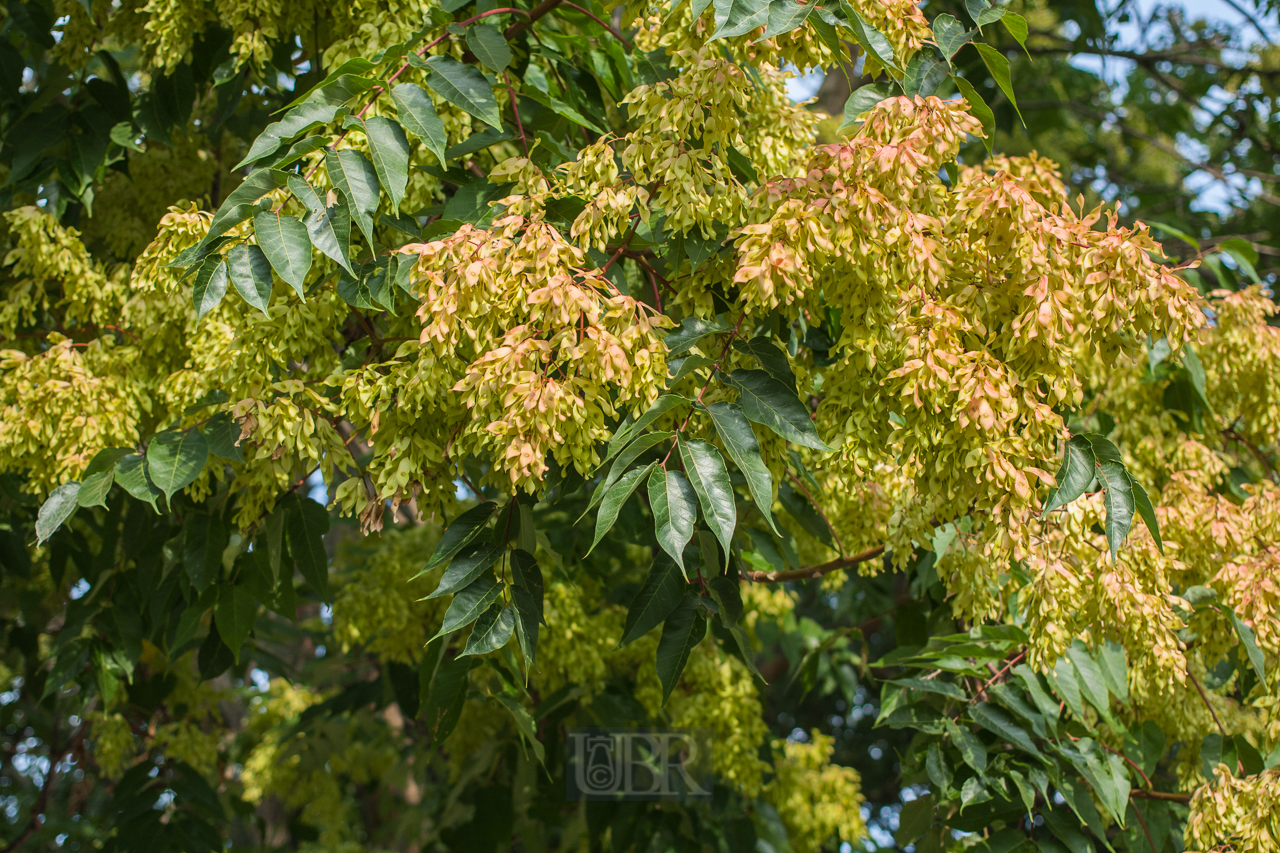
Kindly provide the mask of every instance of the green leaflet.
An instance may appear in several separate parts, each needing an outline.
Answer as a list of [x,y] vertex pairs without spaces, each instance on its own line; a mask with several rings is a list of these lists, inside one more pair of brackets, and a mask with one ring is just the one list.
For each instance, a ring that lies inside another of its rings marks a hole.
[[684,353],[705,337],[730,331],[729,329],[719,324],[714,324],[697,317],[686,317],[676,330],[667,335],[664,342],[668,349],[668,357],[673,358]]
[[1010,76],[1010,68],[1008,60],[1000,51],[984,43],[975,42],[974,46],[979,52],[984,62],[997,84],[1008,99],[1025,127],[1025,122],[1022,118],[1016,102],[1016,98]]
[[465,647],[460,656],[487,654],[504,646],[510,641],[514,628],[514,613],[499,600],[495,600],[476,620],[470,636]]
[[979,28],[987,24],[992,23],[1002,18],[1006,13],[1005,8],[993,7],[989,0],[966,0],[966,10]]
[[504,553],[504,546],[495,542],[473,542],[466,549],[453,558],[435,590],[422,600],[428,600],[452,594],[469,585],[498,561]]
[[1252,628],[1241,620],[1234,611],[1223,608],[1228,615],[1259,681],[1265,683],[1266,679],[1265,658],[1257,643],[1255,633]]
[[373,246],[373,217],[378,207],[379,193],[378,175],[372,163],[359,151],[348,149],[337,151],[328,148],[325,155],[326,169],[333,185],[344,195],[350,206],[350,212],[369,245]]
[[204,512],[194,512],[188,514],[183,523],[183,561],[186,572],[194,588],[202,595],[217,578],[222,567],[222,554],[228,543],[230,535],[226,525],[218,515]]
[[769,3],[765,0],[713,0],[715,29],[712,34],[710,40],[735,37],[744,35],[755,29],[766,25],[770,17]]
[[351,275],[355,275],[350,258],[350,216],[345,204],[335,196],[332,204],[328,204],[305,179],[297,175],[289,175],[289,189],[308,210],[308,215],[304,221],[310,242],[325,255],[336,262]]
[[846,0],[841,0],[840,5],[847,19],[844,24],[853,34],[860,47],[870,56],[878,60],[880,64],[898,75],[903,74],[897,60],[892,45],[885,35],[869,24],[862,17]]
[[675,434],[668,432],[660,432],[644,435],[637,439],[620,452],[610,469],[604,483],[596,489],[582,517],[609,493],[614,484],[618,482],[628,467],[638,458],[647,451],[671,438]]
[[241,184],[229,194],[212,219],[209,232],[199,245],[204,247],[236,225],[250,218],[256,209],[258,200],[272,190],[285,186],[287,179],[286,172],[274,169],[260,169],[249,174]]
[[210,454],[216,457],[237,462],[244,462],[242,448],[237,443],[241,432],[240,428],[229,412],[220,412],[212,417],[204,426],[202,430],[205,436]]
[[987,765],[987,751],[979,739],[970,731],[966,728],[957,724],[948,718],[944,720],[944,725],[952,742],[956,746],[965,762],[980,775],[985,773]]
[[673,394],[664,394],[657,399],[651,407],[632,423],[621,426],[610,441],[606,454],[603,461],[606,462],[622,450],[631,439],[659,417],[672,409],[689,402],[685,397]]
[[1006,741],[1013,743],[1028,753],[1042,760],[1047,760],[1041,751],[1035,746],[1028,733],[1007,716],[1000,708],[985,702],[979,702],[970,707],[969,713],[975,723]]
[[677,563],[684,573],[683,550],[692,537],[698,506],[697,496],[687,478],[679,471],[668,471],[661,467],[655,467],[648,480],[648,495],[654,519],[657,542]]
[[245,586],[224,584],[219,588],[217,602],[214,612],[214,618],[223,641],[232,652],[237,663],[240,652],[252,629],[256,617],[257,603],[252,595]]
[[333,121],[339,110],[337,105],[305,102],[287,112],[284,118],[265,127],[263,131],[254,141],[244,159],[232,168],[233,173],[273,154],[285,142],[319,125],[324,125]]
[[655,461],[642,468],[629,471],[621,476],[607,491],[604,495],[598,512],[593,541],[588,553],[592,551],[615,522],[622,507],[643,479],[657,466]]
[[1104,503],[1106,511],[1105,530],[1113,561],[1131,526],[1136,506],[1132,481],[1122,463],[1106,460],[1098,465],[1098,477],[1104,488]]
[[656,556],[643,586],[632,601],[629,607],[618,649],[634,641],[662,623],[681,602],[686,588],[686,581],[671,557],[664,552]]
[[739,405],[748,419],[769,428],[786,440],[820,451],[833,452],[819,437],[808,410],[790,389],[763,370],[748,370],[738,369],[729,374],[729,381],[739,392]]
[[504,71],[511,63],[512,53],[500,29],[489,24],[478,24],[468,27],[465,38],[467,46],[486,68],[496,73]]
[[451,633],[476,621],[501,595],[503,586],[492,576],[481,576],[455,595],[445,614],[441,628],[432,639]]
[[772,513],[773,496],[771,474],[761,458],[758,443],[750,424],[738,406],[723,401],[704,408],[711,417],[717,432],[730,456],[746,479],[749,491],[758,508],[772,530],[780,534]]
[[114,472],[117,462],[131,452],[126,448],[106,448],[96,454],[84,471],[77,497],[78,506],[85,507],[98,505],[106,506],[105,500],[114,481]]
[[982,122],[984,132],[983,141],[989,155],[992,151],[992,145],[996,130],[995,118],[993,112],[969,81],[962,77],[953,74],[951,79],[968,104],[970,112]]
[[497,508],[497,504],[486,500],[454,519],[448,526],[422,571],[416,577],[431,570],[448,561],[481,533]]
[[406,128],[420,139],[436,157],[441,167],[446,163],[445,150],[447,143],[447,138],[443,123],[438,114],[428,93],[414,84],[404,83],[393,88],[391,93],[401,121]]
[[328,585],[328,558],[324,548],[323,537],[328,531],[330,522],[329,515],[323,506],[310,498],[304,498],[292,492],[287,499],[285,526],[288,539],[289,549],[304,580],[327,602],[331,600]]
[[79,504],[78,499],[81,488],[80,482],[74,481],[54,488],[41,506],[37,516],[36,529],[38,543],[42,544],[74,513]]
[[403,198],[408,179],[410,151],[404,130],[399,123],[384,117],[371,117],[364,120],[364,129],[370,148],[371,157],[379,182],[390,198],[393,211],[398,209]]
[[787,387],[793,394],[797,393],[796,380],[786,353],[772,339],[761,336],[748,341],[734,340],[733,349],[753,356],[764,371]]
[[1024,50],[1030,59],[1030,54],[1026,47],[1026,41],[1029,31],[1028,25],[1026,19],[1022,16],[1005,10],[1005,14],[1000,18],[1008,31]]
[[192,483],[202,470],[208,458],[207,442],[198,429],[183,431],[168,431],[155,436],[147,448],[146,459],[150,479],[163,492],[167,501],[171,501],[173,495]]
[[305,300],[304,282],[312,263],[312,248],[305,226],[295,217],[262,211],[254,217],[254,229],[258,244],[277,275],[295,290],[301,299]]
[[919,51],[909,62],[901,82],[904,94],[908,97],[927,97],[935,94],[940,84],[948,75],[948,64],[939,59],[930,51]]
[[768,19],[765,31],[757,41],[763,41],[791,31],[803,25],[817,4],[809,3],[803,4],[788,0],[782,0],[769,5]]
[[511,554],[511,563],[513,582],[513,598],[515,606],[515,628],[527,669],[535,665],[539,628],[539,624],[546,624],[543,616],[544,602],[542,573],[533,554],[525,549],[514,549]]
[[873,83],[864,85],[851,93],[843,108],[843,120],[839,131],[843,132],[858,125],[862,115],[873,108],[883,100],[893,95],[893,87],[887,83]]
[[272,272],[270,262],[260,248],[252,244],[242,243],[232,247],[227,257],[229,277],[236,290],[247,303],[265,314],[269,314],[268,309],[273,288]]
[[1092,482],[1096,474],[1096,462],[1092,445],[1085,436],[1073,436],[1068,442],[1064,450],[1063,464],[1056,476],[1058,486],[1050,491],[1043,510],[1046,514],[1081,497]]
[[145,457],[138,454],[128,454],[117,463],[114,480],[133,497],[151,504],[152,508],[158,510],[156,502],[163,494],[152,481],[148,473]]
[[677,608],[668,616],[663,625],[663,631],[657,649],[657,672],[663,688],[663,701],[664,705],[678,682],[692,650],[705,637],[706,621],[698,605],[698,596],[689,593]]
[[679,443],[680,458],[686,475],[698,498],[705,522],[722,545],[727,561],[737,521],[737,513],[732,484],[723,457],[715,447],[700,439],[689,440],[681,439]]
[[501,115],[490,83],[478,69],[446,56],[433,56],[426,60],[431,72],[427,79],[427,85],[441,97],[494,128],[502,128]]
[[944,13],[938,15],[933,21],[932,26],[935,41],[940,52],[950,67],[952,58],[965,44],[972,40],[976,33],[965,28],[956,18],[949,14]]
[[197,322],[206,314],[220,304],[226,293],[228,281],[227,263],[218,255],[211,255],[202,264],[198,272],[192,294]]

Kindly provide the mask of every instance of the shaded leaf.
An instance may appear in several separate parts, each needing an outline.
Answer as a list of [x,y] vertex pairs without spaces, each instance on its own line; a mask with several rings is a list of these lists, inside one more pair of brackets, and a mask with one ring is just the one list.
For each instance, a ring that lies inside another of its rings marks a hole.
[[502,586],[492,575],[485,575],[478,578],[454,596],[445,614],[441,628],[432,639],[451,633],[476,621],[501,595]]
[[1106,461],[1098,464],[1098,477],[1104,488],[1104,504],[1106,511],[1105,530],[1113,560],[1130,529],[1136,505],[1132,480],[1122,462]]
[[511,563],[513,574],[513,597],[515,605],[515,627],[527,668],[535,665],[539,626],[544,623],[544,588],[541,570],[533,554],[523,549],[514,549],[511,556]]
[[506,607],[501,600],[495,600],[477,619],[465,647],[460,656],[487,654],[506,645],[513,633],[515,621],[513,611]]
[[192,483],[206,464],[208,456],[208,445],[203,435],[197,428],[184,431],[168,431],[155,436],[147,448],[147,466],[150,479],[164,494],[167,500],[171,501],[173,495]]
[[254,226],[257,242],[276,274],[293,288],[300,298],[305,300],[304,282],[312,263],[312,249],[306,227],[295,217],[263,211],[254,216]]
[[661,548],[669,554],[684,572],[683,552],[692,537],[697,511],[698,501],[696,493],[686,477],[680,471],[668,471],[661,467],[655,467],[648,480],[648,493],[651,511],[654,517],[656,539]]
[[36,524],[37,543],[42,545],[77,509],[81,485],[77,480],[54,488],[39,509]]
[[322,504],[292,492],[288,499],[285,525],[290,551],[302,576],[324,601],[331,601],[328,584],[328,557],[324,547],[323,537],[328,531],[330,523],[329,514]]
[[705,637],[706,627],[705,618],[698,606],[697,596],[690,594],[683,601],[665,620],[657,651],[657,672],[663,688],[663,701],[664,705],[678,682],[692,650]]
[[686,440],[682,438],[679,442],[680,457],[686,475],[696,494],[702,510],[704,520],[721,544],[727,559],[732,550],[731,545],[737,521],[737,513],[732,484],[723,457],[714,446],[700,439]]
[[849,95],[843,109],[843,119],[840,131],[842,132],[857,125],[863,115],[882,101],[893,95],[893,87],[887,83],[871,83],[860,87]]
[[270,262],[258,245],[242,243],[232,247],[227,256],[229,277],[239,294],[249,305],[265,314],[269,314],[268,310],[273,288],[273,282]]
[[240,651],[251,632],[256,617],[257,603],[253,596],[245,586],[225,584],[218,589],[218,597],[214,612],[214,618],[223,641],[232,652],[235,660],[238,664]]
[[975,31],[968,30],[952,15],[944,13],[937,15],[932,24],[935,43],[948,65],[960,48],[973,39]]
[[485,501],[465,512],[456,518],[449,524],[422,571],[416,577],[437,567],[450,560],[481,533],[497,508],[497,503]]
[[715,28],[709,40],[741,36],[767,24],[770,18],[770,5],[768,0],[713,0]]
[[656,556],[643,586],[632,601],[629,607],[618,649],[634,641],[662,623],[680,603],[684,595],[686,583],[675,562],[664,552]]
[[427,85],[444,99],[494,128],[502,128],[500,112],[490,83],[476,67],[464,64],[448,56],[433,56],[426,60],[431,72],[427,79]]
[[114,479],[134,498],[148,503],[158,511],[156,502],[163,494],[152,481],[148,474],[145,458],[139,454],[128,454],[117,463]]
[[749,491],[758,508],[773,531],[779,533],[772,513],[772,503],[773,499],[771,474],[761,458],[757,440],[748,421],[738,406],[724,402],[718,402],[704,408],[709,414],[726,450],[746,479]]
[[646,467],[629,471],[621,476],[604,494],[597,517],[592,545],[587,554],[592,551],[615,522],[622,507],[644,478],[656,467],[656,463],[649,463]]
[[1083,436],[1073,436],[1065,446],[1063,463],[1056,476],[1058,485],[1050,491],[1044,507],[1043,512],[1047,513],[1074,501],[1082,495],[1092,482],[1096,474],[1096,462],[1092,444]]
[[227,264],[220,256],[214,255],[206,259],[198,272],[192,294],[197,322],[206,314],[220,304],[226,293],[228,281]]

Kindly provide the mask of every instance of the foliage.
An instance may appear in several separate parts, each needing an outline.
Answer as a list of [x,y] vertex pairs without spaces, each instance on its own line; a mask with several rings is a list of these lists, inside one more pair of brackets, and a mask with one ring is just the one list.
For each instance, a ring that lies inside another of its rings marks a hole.
[[[1172,27],[1169,46],[1128,52],[1093,6],[722,0],[670,4],[400,2],[374,7],[55,3],[10,3],[0,50],[6,251],[0,293],[0,555],[9,846],[132,849],[697,849],[806,853],[848,845],[939,850],[1273,850],[1280,820],[1273,784],[1280,755],[1278,573],[1280,375],[1266,232],[1274,212],[1273,49],[1246,54],[1219,29]],[[716,783],[712,800],[666,803],[565,802],[566,727],[673,724],[714,732]],[[789,74],[854,65],[861,79],[831,118],[787,98]],[[1219,215],[1194,210],[1183,177],[1251,178]],[[1134,60],[1125,93],[1064,61],[1090,51]],[[1172,142],[1183,127],[1208,150],[1193,162]],[[1217,86],[1235,99],[1206,118],[1195,111]]]

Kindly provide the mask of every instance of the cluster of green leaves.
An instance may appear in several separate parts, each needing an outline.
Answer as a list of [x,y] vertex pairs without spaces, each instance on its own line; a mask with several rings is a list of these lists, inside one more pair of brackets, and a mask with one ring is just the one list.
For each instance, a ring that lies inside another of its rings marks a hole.
[[[904,756],[907,776],[927,783],[930,793],[904,806],[896,838],[900,844],[915,843],[918,851],[939,850],[947,830],[996,830],[976,849],[1004,853],[1016,850],[1089,853],[1099,850],[1164,850],[1177,819],[1178,793],[1162,788],[1177,782],[1167,755],[1165,734],[1153,721],[1122,723],[1129,701],[1125,651],[1110,641],[1092,651],[1077,640],[1053,670],[1042,674],[1021,662],[1026,635],[1016,626],[978,626],[966,634],[932,637],[924,647],[901,647],[872,666],[901,666],[907,675],[890,680],[877,725],[915,733]],[[1223,755],[1248,775],[1280,762],[1280,752],[1264,760],[1244,738],[1225,739],[1214,733],[1200,747],[1210,777]],[[1111,737],[1099,737],[1098,726],[1105,726]]]

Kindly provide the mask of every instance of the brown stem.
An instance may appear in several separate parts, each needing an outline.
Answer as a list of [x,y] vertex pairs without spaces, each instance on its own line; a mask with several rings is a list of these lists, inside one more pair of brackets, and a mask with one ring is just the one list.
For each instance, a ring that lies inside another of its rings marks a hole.
[[1144,832],[1149,843],[1152,853],[1158,853],[1158,851],[1146,822],[1141,813],[1141,811],[1135,804],[1133,809]]
[[811,567],[779,572],[743,571],[743,576],[754,582],[773,583],[818,578],[837,570],[850,568],[861,563],[870,561],[883,554],[886,546],[881,544],[854,555]]
[[1129,796],[1135,799],[1144,799],[1166,801],[1184,803],[1189,803],[1193,797],[1193,794],[1174,793],[1159,791],[1132,790]]
[[564,1],[562,0],[543,0],[528,15],[525,20],[515,22],[504,32],[504,37],[509,40],[530,27],[536,21],[552,11]]
[[1208,709],[1224,740],[1227,738],[1227,734],[1215,711],[1212,707],[1205,691],[1192,673],[1188,664],[1187,674],[1199,693],[1204,703]]
[[610,32],[616,39],[626,46],[628,50],[632,50],[633,46],[627,39],[623,37],[619,31],[586,9],[572,2],[564,1],[563,5],[573,8],[590,18]]
[[528,158],[530,153],[526,135],[517,103],[517,99],[508,74],[504,73],[504,79],[506,80],[509,92],[510,102],[514,118],[520,137],[526,158]]

